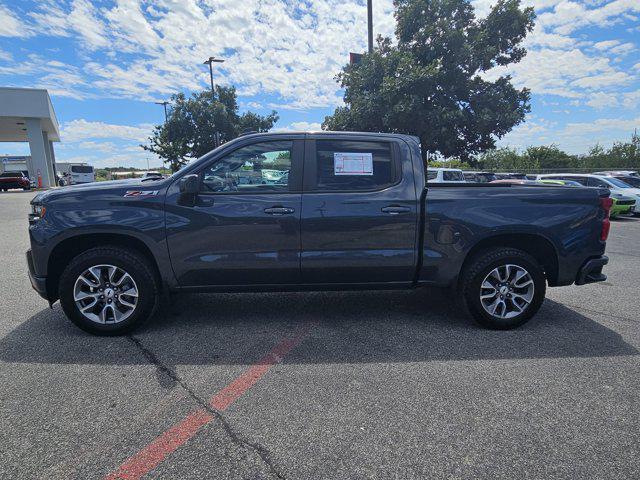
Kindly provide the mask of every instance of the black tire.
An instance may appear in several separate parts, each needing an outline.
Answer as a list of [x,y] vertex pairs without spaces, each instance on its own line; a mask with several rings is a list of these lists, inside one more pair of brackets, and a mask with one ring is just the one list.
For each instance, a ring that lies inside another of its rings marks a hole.
[[[460,294],[463,305],[478,323],[486,328],[504,330],[516,328],[522,325],[535,315],[544,301],[546,289],[546,280],[543,269],[535,258],[523,251],[512,248],[499,247],[485,250],[474,256],[464,270],[460,282]],[[482,291],[481,286],[485,278],[497,267],[511,264],[524,268],[530,275],[533,282],[534,289],[532,301],[518,314],[509,318],[503,318],[499,315],[493,315],[483,307],[480,297]]]
[[[61,305],[68,318],[77,326],[83,330],[92,334],[104,336],[121,335],[129,332],[138,327],[152,316],[156,309],[159,301],[160,287],[159,281],[149,261],[143,256],[135,251],[117,246],[94,247],[73,258],[61,275],[59,283],[59,296]],[[74,299],[74,286],[78,277],[90,267],[105,264],[112,265],[122,269],[130,275],[136,283],[138,291],[138,302],[133,312],[130,316],[119,323],[98,323],[87,318],[80,312]]]

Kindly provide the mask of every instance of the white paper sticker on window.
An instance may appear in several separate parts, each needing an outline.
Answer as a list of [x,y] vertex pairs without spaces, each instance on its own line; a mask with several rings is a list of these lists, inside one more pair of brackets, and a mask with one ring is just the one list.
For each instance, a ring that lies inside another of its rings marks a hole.
[[356,153],[334,152],[334,173],[336,176],[343,175],[373,175],[373,162],[372,153]]

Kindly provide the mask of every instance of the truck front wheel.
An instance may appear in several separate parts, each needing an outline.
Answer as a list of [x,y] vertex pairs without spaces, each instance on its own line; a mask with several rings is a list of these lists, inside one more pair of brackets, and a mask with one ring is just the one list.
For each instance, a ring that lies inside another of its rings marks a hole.
[[461,279],[461,294],[464,305],[478,323],[488,328],[505,330],[515,328],[527,322],[540,309],[545,297],[546,281],[542,267],[532,256],[521,250],[510,248],[493,248],[476,255],[465,269]]
[[152,315],[157,305],[159,296],[159,285],[153,269],[146,258],[134,251],[116,246],[107,246],[90,249],[73,258],[60,277],[59,288],[59,295],[62,308],[69,319],[80,328],[90,333],[98,335],[118,335],[126,333],[137,327]]

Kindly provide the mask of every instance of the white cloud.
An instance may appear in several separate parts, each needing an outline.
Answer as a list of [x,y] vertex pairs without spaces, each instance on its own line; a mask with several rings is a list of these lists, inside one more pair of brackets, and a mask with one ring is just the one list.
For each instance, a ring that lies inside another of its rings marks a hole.
[[612,53],[616,55],[622,56],[635,51],[637,50],[635,44],[631,43],[632,42],[627,42],[614,47],[610,49],[610,53]]
[[542,13],[538,18],[538,22],[546,28],[553,29],[556,33],[567,34],[583,27],[596,25],[600,27],[610,26],[625,19],[630,15],[640,12],[640,2],[637,0],[614,0],[605,4],[597,5],[593,8],[589,8],[583,4],[568,0],[564,0],[555,5],[553,11]]
[[527,87],[537,94],[550,94],[570,98],[579,98],[584,96],[588,90],[606,87],[621,86],[629,84],[634,78],[627,73],[612,66],[608,57],[599,56],[591,56],[576,48],[569,50],[544,49],[531,51],[520,63],[503,68],[498,68],[488,73],[488,78],[494,78],[501,74],[510,73],[518,85]]
[[[585,153],[589,147],[599,144],[607,147],[612,145],[614,141],[619,140],[625,141],[629,139],[636,128],[640,128],[640,117],[634,118],[604,118],[591,121],[568,123],[563,127],[534,119],[534,127],[527,126],[531,120],[509,133],[504,139],[500,141],[500,145],[524,148],[528,146],[556,144],[561,148],[570,153],[577,154]],[[532,127],[534,131],[526,131]]]
[[110,124],[102,122],[94,122],[83,119],[77,119],[63,124],[61,128],[61,136],[63,141],[68,142],[75,142],[87,139],[97,139],[102,138],[128,140],[140,142],[145,142],[152,132],[153,126],[148,124],[135,125],[124,125]]
[[640,106],[640,90],[624,93],[622,96],[622,102],[625,107],[629,109],[634,109]]
[[295,131],[318,131],[322,130],[321,123],[317,122],[311,122],[301,121],[299,122],[293,122],[290,124],[285,126],[272,129],[272,131],[276,132]]
[[596,49],[604,51],[616,46],[620,44],[620,41],[616,40],[606,40],[608,41],[603,41],[595,43],[594,46]]
[[1,4],[0,5],[0,36],[11,37],[28,37],[31,33],[29,27],[25,25],[14,15],[10,9]]
[[13,60],[13,58],[12,54],[1,49],[0,50],[0,61],[6,61],[8,62]]
[[617,97],[615,94],[600,92],[596,92],[591,95],[591,98],[585,104],[593,108],[600,109],[617,107],[619,105]]

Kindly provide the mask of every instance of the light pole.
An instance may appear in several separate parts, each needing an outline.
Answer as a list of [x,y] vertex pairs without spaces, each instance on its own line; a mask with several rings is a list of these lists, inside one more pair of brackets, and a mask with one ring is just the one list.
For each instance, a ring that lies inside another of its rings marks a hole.
[[203,62],[203,64],[208,64],[209,66],[210,74],[210,78],[212,95],[215,95],[213,79],[212,64],[215,63],[222,63],[225,61],[222,59],[217,59],[214,57],[209,57],[208,59]]
[[166,123],[168,118],[167,113],[167,105],[170,103],[167,101],[164,101],[160,102],[154,102],[154,103],[159,105],[163,105],[164,109],[165,119],[165,123]]
[[373,29],[372,6],[372,0],[367,0],[367,9],[368,31],[368,52],[369,54],[373,53]]

